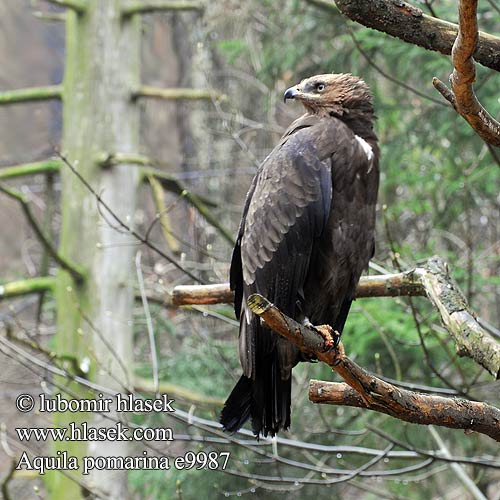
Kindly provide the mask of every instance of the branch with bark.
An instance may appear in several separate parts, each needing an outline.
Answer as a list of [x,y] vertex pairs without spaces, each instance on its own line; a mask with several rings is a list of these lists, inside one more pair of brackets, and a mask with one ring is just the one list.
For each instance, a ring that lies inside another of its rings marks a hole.
[[83,14],[86,10],[87,6],[87,0],[44,0],[50,3],[54,4],[58,6],[68,8],[73,10],[79,14]]
[[198,12],[203,12],[204,8],[203,4],[199,2],[190,0],[183,0],[179,1],[171,0],[126,0],[121,8],[122,16],[128,16],[136,14],[143,14],[155,12],[181,12],[185,11]]
[[[402,273],[386,275],[362,277],[357,287],[356,298],[371,297],[426,296],[434,306],[440,315],[443,324],[454,340],[458,354],[472,359],[495,377],[500,379],[500,345],[478,322],[474,313],[468,305],[466,299],[449,273],[447,265],[442,259],[435,257],[430,259],[423,265]],[[234,296],[228,284],[214,284],[202,286],[176,286],[164,302],[174,305],[203,305],[234,302]]]
[[248,298],[249,308],[262,319],[268,327],[294,343],[304,352],[327,364],[343,378],[345,383],[331,383],[312,380],[310,384],[310,400],[316,403],[323,403],[343,405],[365,408],[390,415],[396,418],[416,424],[434,425],[479,432],[500,442],[500,409],[484,403],[424,394],[408,390],[389,383],[371,374],[358,365],[345,354],[342,344],[338,345],[337,349],[329,349],[325,347],[325,339],[316,331],[301,324],[286,316],[266,299],[255,293]]
[[63,90],[61,85],[53,85],[51,86],[37,87],[20,89],[0,92],[0,105],[41,101],[42,100],[57,99],[61,99]]
[[449,274],[446,263],[442,259],[434,258],[429,260],[424,268],[416,268],[416,273],[425,290],[428,298],[437,310],[446,329],[454,339],[458,356],[468,356],[498,379],[500,378],[500,344],[479,324],[474,313],[470,308],[465,297],[454,280]]
[[437,425],[452,428],[480,432],[500,442],[500,409],[485,403],[456,398],[445,397],[414,392],[386,382],[370,374],[357,365],[344,355],[341,362],[348,375],[355,377],[362,387],[362,393],[355,390],[350,384],[311,380],[309,387],[309,398],[311,402],[368,409],[389,415],[408,422],[424,425]]
[[[425,296],[425,290],[416,272],[419,268],[400,273],[374,276],[366,276],[361,278],[356,293],[356,298],[379,297],[414,296]],[[200,285],[180,285],[175,287],[167,298],[165,303],[177,306],[188,305],[206,305],[222,303],[234,303],[234,293],[230,288],[229,283],[224,283],[199,286]]]
[[41,276],[43,277],[28,278],[26,279],[0,284],[0,300],[36,293],[43,293],[49,291],[53,291],[55,286],[56,278],[51,276]]
[[[458,25],[424,14],[421,9],[401,0],[335,0],[336,8],[333,2],[330,6],[333,14],[337,14],[337,8],[347,17],[365,26],[385,33],[398,38],[408,43],[420,46],[426,49],[450,55],[458,32]],[[482,65],[500,72],[500,60],[498,56],[500,49],[500,38],[484,32],[478,32],[479,40],[474,52],[474,59]],[[326,8],[326,2],[322,2],[322,8]],[[307,1],[314,4],[312,0]]]
[[477,99],[473,89],[473,83],[476,78],[475,66],[473,57],[478,43],[477,0],[459,0],[459,30],[452,49],[452,60],[454,69],[450,77],[451,90],[447,88],[445,84],[435,77],[432,82],[434,86],[453,107],[458,114],[463,117],[484,141],[495,146],[500,146],[500,123],[490,115]]
[[58,173],[60,168],[60,162],[57,160],[47,160],[44,161],[22,164],[10,166],[0,167],[0,179],[7,179],[31,175],[42,174],[47,174]]

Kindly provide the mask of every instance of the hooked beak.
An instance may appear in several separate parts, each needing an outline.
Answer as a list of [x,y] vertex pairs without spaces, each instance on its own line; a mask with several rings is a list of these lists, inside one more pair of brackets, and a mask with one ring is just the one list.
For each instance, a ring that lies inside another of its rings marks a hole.
[[298,89],[296,87],[292,87],[288,89],[287,89],[285,93],[284,94],[284,101],[286,104],[286,100],[289,99],[293,99],[300,93]]

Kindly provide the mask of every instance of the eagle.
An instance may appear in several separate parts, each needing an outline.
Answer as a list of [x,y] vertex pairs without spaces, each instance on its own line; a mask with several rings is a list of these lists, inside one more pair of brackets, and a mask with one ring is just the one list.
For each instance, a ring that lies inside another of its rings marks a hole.
[[259,167],[248,192],[232,256],[230,271],[230,285],[235,294],[235,312],[239,322],[239,354],[243,373],[224,405],[220,420],[225,431],[236,432],[250,417],[253,433],[257,436],[275,436],[278,431],[288,429],[290,424],[292,369],[299,361],[313,361],[293,344],[269,329],[249,309],[246,298],[257,292],[269,300],[285,314],[306,325],[325,325],[335,336],[334,345],[339,342],[360,277],[374,253],[375,215],[379,178],[379,151],[377,137],[373,128],[375,118],[370,89],[361,78],[348,74],[322,74],[307,78],[285,91],[284,98],[300,101],[306,112],[291,124],[277,145]]

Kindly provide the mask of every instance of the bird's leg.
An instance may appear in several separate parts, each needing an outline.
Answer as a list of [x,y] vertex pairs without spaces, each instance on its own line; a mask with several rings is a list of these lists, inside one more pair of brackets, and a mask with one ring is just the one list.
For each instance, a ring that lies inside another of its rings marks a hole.
[[333,329],[330,325],[326,324],[322,325],[314,325],[310,322],[309,318],[305,317],[303,321],[303,325],[316,331],[324,340],[325,350],[329,350],[333,348],[336,348],[340,341],[341,334]]

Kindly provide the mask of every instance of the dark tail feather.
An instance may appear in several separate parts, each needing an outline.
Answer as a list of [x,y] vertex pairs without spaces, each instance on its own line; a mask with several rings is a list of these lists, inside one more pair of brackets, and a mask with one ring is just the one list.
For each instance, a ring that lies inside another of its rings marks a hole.
[[253,431],[255,435],[273,436],[281,429],[287,429],[290,424],[291,384],[291,376],[285,380],[281,379],[276,352],[271,361],[268,357],[265,363],[258,363],[255,381],[243,375],[238,382],[228,398],[221,413],[220,421],[226,431],[235,432],[241,428],[247,420],[251,417]]
[[225,431],[231,432],[235,432],[239,430],[249,418],[251,413],[252,399],[252,380],[242,375],[226,401],[220,416],[220,422],[223,426]]

